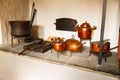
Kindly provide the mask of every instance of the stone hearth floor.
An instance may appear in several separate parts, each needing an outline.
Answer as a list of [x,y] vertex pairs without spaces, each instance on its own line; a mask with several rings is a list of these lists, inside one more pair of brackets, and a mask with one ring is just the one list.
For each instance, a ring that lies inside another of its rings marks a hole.
[[[69,51],[66,51],[66,53],[62,53],[61,55],[60,52],[58,58],[57,56],[57,52],[53,50],[52,49],[52,54],[50,49],[49,51],[48,51],[44,53],[40,53],[27,50],[27,52],[26,50],[22,56],[29,56],[38,58],[47,60],[56,62],[70,65],[81,67],[94,70],[97,71],[105,72],[108,73],[116,75],[120,75],[120,70],[118,68],[118,54],[114,52],[112,52],[112,56],[108,57],[107,58],[107,62],[104,61],[104,57],[102,60],[102,64],[100,65],[98,65],[98,56],[93,54],[92,53],[90,57],[89,54],[90,47],[89,49],[89,47],[85,47],[84,45],[83,49],[84,50],[78,53],[72,53],[72,56],[70,57]],[[14,44],[14,45],[13,49],[11,46],[0,46],[0,50],[9,51],[7,52],[12,52],[13,54],[17,54],[23,50],[23,46],[29,43],[25,43],[23,42],[19,44]]]

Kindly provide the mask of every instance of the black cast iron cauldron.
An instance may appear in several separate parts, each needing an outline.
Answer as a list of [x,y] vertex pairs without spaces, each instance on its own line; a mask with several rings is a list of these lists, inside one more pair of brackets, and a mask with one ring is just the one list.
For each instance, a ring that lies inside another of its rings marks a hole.
[[31,24],[30,26],[31,21],[23,21],[17,20],[19,21],[15,20],[17,21],[9,21],[9,23],[11,26],[11,35],[15,36],[16,37],[26,37],[30,35],[31,33]]
[[34,4],[33,2],[32,13],[31,20],[19,20],[9,21],[9,23],[11,26],[11,35],[17,37],[26,37],[31,35],[32,23],[33,25],[34,18],[36,14],[37,10],[34,8]]

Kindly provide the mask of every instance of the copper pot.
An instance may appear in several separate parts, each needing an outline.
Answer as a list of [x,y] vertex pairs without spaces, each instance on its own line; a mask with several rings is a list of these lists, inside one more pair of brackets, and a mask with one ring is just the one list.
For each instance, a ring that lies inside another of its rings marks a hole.
[[[92,51],[97,52],[99,53],[100,51],[100,46],[98,41],[94,42],[93,43],[92,41],[91,46]],[[103,53],[108,52],[109,52],[110,48],[110,42],[105,42],[104,44],[103,42],[102,51]]]
[[58,51],[62,51],[66,48],[65,47],[64,43],[53,43],[53,48],[54,50],[60,52]]
[[60,52],[58,51],[63,51],[65,49],[64,38],[56,37],[58,38],[54,38],[52,39],[53,43],[53,48],[54,50]]
[[75,37],[73,35],[71,39],[67,39],[65,42],[65,48],[70,51],[74,52],[78,52],[82,50],[82,43],[79,41],[73,38]]
[[92,31],[96,29],[96,27],[95,26],[91,27],[92,26],[88,23],[87,22],[87,21],[81,25],[80,24],[80,28],[79,25],[75,26],[75,28],[78,32],[78,37],[81,39],[91,39],[92,33]]

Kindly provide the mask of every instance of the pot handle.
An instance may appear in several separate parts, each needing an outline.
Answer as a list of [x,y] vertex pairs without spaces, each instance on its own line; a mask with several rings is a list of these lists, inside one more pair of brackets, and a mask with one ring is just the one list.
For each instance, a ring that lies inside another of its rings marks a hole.
[[30,24],[31,28],[34,21],[35,16],[37,11],[38,10],[34,9],[31,21],[31,22]]
[[55,24],[56,26],[56,23],[52,23]]
[[32,20],[34,9],[35,3],[33,1],[31,13],[30,20]]
[[78,31],[80,27],[79,26],[77,23],[74,28],[76,32],[77,31]]
[[77,47],[81,47],[79,46],[86,44],[86,42],[83,42],[83,43],[77,46]]
[[92,29],[95,30],[98,28],[95,26],[94,25]]

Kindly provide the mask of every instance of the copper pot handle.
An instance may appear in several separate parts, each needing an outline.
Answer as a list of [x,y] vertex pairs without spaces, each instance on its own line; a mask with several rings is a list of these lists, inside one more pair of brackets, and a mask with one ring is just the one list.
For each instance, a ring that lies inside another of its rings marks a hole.
[[95,26],[93,26],[92,30],[96,30],[98,28]]
[[75,25],[74,29],[76,30],[74,31],[78,31],[80,27],[79,27],[78,23],[77,25]]

